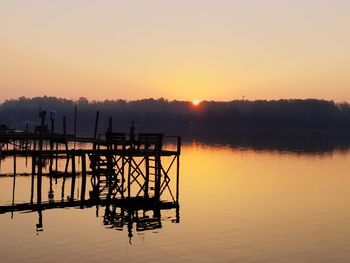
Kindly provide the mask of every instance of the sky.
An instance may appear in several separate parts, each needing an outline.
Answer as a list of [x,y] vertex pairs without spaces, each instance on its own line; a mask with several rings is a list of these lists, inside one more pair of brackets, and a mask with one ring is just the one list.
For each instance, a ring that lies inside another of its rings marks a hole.
[[132,100],[150,97],[183,100],[224,100],[247,99],[316,98],[350,102],[350,0],[344,0],[136,0],[121,1],[113,0],[0,0],[0,101],[21,96],[31,97],[47,95],[74,99],[85,97],[91,100],[118,99]]

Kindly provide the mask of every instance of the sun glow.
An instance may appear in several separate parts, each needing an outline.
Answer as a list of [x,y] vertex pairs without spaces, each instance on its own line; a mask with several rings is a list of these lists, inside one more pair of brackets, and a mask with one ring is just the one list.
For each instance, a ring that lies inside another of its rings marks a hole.
[[193,99],[192,104],[195,106],[197,106],[202,102],[198,99]]

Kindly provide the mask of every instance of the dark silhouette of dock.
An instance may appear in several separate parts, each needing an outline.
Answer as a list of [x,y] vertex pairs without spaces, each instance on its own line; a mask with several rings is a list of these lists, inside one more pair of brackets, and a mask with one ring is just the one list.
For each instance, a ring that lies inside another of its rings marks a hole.
[[[63,134],[54,133],[54,114],[50,115],[51,127],[49,131],[46,122],[46,111],[40,111],[40,125],[36,126],[34,132],[26,131],[3,130],[0,133],[0,160],[6,158],[13,158],[13,173],[0,174],[0,176],[10,176],[14,177],[13,190],[13,204],[0,205],[0,213],[28,211],[36,211],[40,214],[37,229],[42,229],[42,210],[75,207],[83,208],[105,206],[104,224],[117,227],[124,222],[136,222],[140,230],[154,229],[161,226],[160,218],[161,210],[168,209],[175,209],[177,221],[179,220],[179,173],[181,146],[181,137],[174,136],[168,137],[160,133],[142,133],[136,134],[134,124],[131,125],[129,134],[122,133],[113,131],[111,117],[109,121],[109,126],[104,135],[97,135],[99,112],[96,113],[94,136],[90,138],[78,138],[76,134],[70,135],[66,133],[66,126],[64,117]],[[15,203],[15,180],[18,175],[31,176],[31,192],[30,201],[23,203]],[[31,162],[31,173],[17,173],[16,161],[17,157],[24,157]],[[53,181],[63,177],[61,199],[54,198]],[[43,177],[49,177],[50,183],[50,188],[48,192],[48,201],[42,201],[43,190],[42,183]],[[69,196],[65,198],[65,181],[68,177],[72,181]],[[76,179],[79,175],[80,179],[80,189],[79,198],[76,198]],[[173,140],[173,149],[165,149],[165,140]],[[58,160],[65,162],[64,172],[58,169]],[[144,212],[152,210],[154,216],[150,218],[145,216]],[[76,143],[84,143],[87,147],[76,149]],[[168,158],[168,162],[163,162],[163,158]],[[173,187],[169,183],[174,180]],[[141,210],[143,215],[138,215]]]

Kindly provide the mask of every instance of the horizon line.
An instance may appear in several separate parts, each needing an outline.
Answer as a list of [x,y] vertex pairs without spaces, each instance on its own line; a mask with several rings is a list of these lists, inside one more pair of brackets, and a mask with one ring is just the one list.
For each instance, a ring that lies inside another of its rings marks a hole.
[[20,96],[16,98],[8,98],[0,99],[0,105],[7,101],[25,99],[29,99],[31,100],[37,98],[50,98],[61,99],[70,101],[77,102],[82,99],[88,101],[88,103],[102,103],[108,101],[117,101],[119,100],[127,102],[127,103],[145,100],[164,100],[170,102],[187,102],[192,103],[195,99],[201,102],[208,102],[225,103],[241,101],[251,102],[260,101],[265,101],[269,102],[287,100],[300,100],[304,101],[311,100],[327,101],[336,103],[337,104],[346,103],[350,103],[350,102],[345,100],[341,101],[337,101],[333,99],[322,98],[312,97],[299,98],[295,97],[272,99],[265,99],[261,98],[255,99],[250,99],[245,96],[239,98],[228,100],[203,99],[198,98],[194,98],[189,100],[179,99],[171,99],[163,97],[150,97],[130,99],[123,98],[119,98],[107,99],[109,98],[101,99],[90,99],[86,97],[82,96],[78,98],[70,98],[58,96],[40,95],[42,96],[31,96],[33,97]]

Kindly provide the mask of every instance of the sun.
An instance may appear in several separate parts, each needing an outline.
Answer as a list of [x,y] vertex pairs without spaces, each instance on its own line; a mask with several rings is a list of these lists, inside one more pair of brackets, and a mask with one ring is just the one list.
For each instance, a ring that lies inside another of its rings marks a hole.
[[193,99],[192,104],[195,106],[197,106],[202,102],[198,99]]

